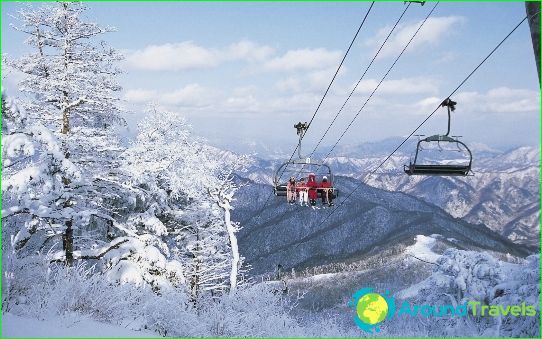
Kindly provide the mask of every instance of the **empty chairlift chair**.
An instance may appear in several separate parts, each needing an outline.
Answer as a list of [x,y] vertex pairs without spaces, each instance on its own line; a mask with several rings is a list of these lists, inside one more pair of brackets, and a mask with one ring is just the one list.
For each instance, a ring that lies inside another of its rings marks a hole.
[[[418,141],[414,160],[409,163],[409,165],[404,165],[404,172],[409,175],[422,175],[445,176],[468,176],[471,172],[472,158],[472,154],[466,144],[453,137],[449,137],[450,129],[451,111],[454,111],[457,103],[448,98],[441,103],[441,107],[447,107],[448,115],[448,126],[447,133],[443,135],[433,135]],[[440,144],[441,143],[453,143],[460,149],[459,145],[461,145],[468,154],[468,158],[464,162],[458,163],[434,164],[420,164],[418,156],[421,149],[422,143],[436,143]]]

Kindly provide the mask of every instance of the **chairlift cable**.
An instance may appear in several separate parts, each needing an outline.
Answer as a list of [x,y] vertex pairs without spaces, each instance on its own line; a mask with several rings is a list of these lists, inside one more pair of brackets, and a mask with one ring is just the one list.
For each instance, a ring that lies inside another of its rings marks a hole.
[[[395,149],[374,169],[342,200],[340,204],[335,208],[319,223],[318,227],[322,225],[328,218],[347,201],[352,194],[360,188],[362,184],[364,184],[365,179],[372,175],[386,162],[394,155],[396,151],[400,149],[408,140],[411,137],[434,115],[441,106],[440,103],[432,113],[427,116]],[[517,29],[529,16],[527,15],[509,32],[473,70],[467,76],[447,97],[448,98],[457,92],[468,80],[489,58]],[[537,12],[532,16],[539,15],[540,12]]]
[[325,157],[323,161],[327,160],[332,152],[353,124],[357,118],[363,110],[381,85],[387,77],[416,36],[421,29],[432,14],[436,8],[439,3],[437,1],[431,10],[411,37],[400,53],[384,75],[380,81],[369,96],[353,118],[342,133],[333,146],[328,152]]
[[[375,1],[373,1],[370,6],[365,15],[352,40],[342,59],[325,92],[310,120],[305,130],[305,133],[301,137],[301,141],[313,122],[323,102],[329,91],[341,68],[346,58],[358,35],[374,5]],[[298,142],[288,161],[289,162],[292,160],[299,146]],[[279,176],[279,182],[283,174],[287,167],[287,165]]]
[[355,34],[337,69],[323,96],[318,105],[311,119],[308,124],[307,129],[309,128],[316,116],[316,115],[320,108],[332,85],[338,74],[350,50],[354,43],[370,12],[375,2],[376,1],[373,1],[370,6]]
[[406,7],[397,20],[385,39],[370,62],[352,90],[333,119],[320,139],[308,157],[312,157],[312,156],[319,146],[333,125],[338,117],[341,113],[361,82],[387,42],[394,31],[404,16],[409,7],[410,7],[411,3],[409,2]]
[[[311,125],[315,118],[323,102],[329,91],[341,68],[358,35],[365,23],[367,18],[373,7],[376,1],[372,1],[364,17],[346,51],[334,75],[317,107],[310,120],[305,130],[305,133]],[[262,209],[255,215],[247,220],[247,222],[260,215],[263,211],[269,200],[273,194],[271,191],[263,205]],[[289,163],[293,158],[299,146],[298,142],[288,161]],[[279,176],[279,182],[287,167],[286,165],[285,167]],[[303,135],[301,139],[305,136]]]

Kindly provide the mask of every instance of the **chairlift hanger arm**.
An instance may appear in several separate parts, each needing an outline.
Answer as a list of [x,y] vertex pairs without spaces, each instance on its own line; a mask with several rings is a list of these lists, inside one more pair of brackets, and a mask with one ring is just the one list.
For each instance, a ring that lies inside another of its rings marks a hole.
[[445,135],[448,136],[450,132],[451,116],[451,111],[455,111],[455,104],[456,106],[457,102],[453,101],[448,97],[441,103],[440,107],[447,107],[448,119],[447,131]]
[[302,158],[301,151],[301,143],[304,136],[308,127],[308,126],[307,122],[303,123],[302,122],[298,122],[298,123],[294,125],[294,129],[295,127],[297,131],[297,135],[299,136],[298,147],[297,146],[298,156],[300,160]]

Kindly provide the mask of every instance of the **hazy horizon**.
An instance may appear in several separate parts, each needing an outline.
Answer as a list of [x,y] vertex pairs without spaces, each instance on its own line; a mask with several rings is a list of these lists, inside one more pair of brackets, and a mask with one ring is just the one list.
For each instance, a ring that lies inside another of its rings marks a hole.
[[[123,89],[121,96],[130,113],[127,117],[129,128],[124,134],[133,135],[147,103],[152,101],[186,116],[196,135],[206,138],[211,144],[228,148],[252,143],[293,150],[297,140],[293,125],[299,121],[309,121],[370,3],[85,3],[89,8],[85,17],[102,25],[115,26],[118,31],[104,36],[108,43],[127,57],[120,65],[125,71],[120,80]],[[395,136],[408,135],[525,15],[524,3],[445,3],[440,4],[342,140],[339,145],[378,141]],[[485,144],[492,148],[504,150],[524,145],[537,146],[540,139],[540,97],[532,45],[526,21],[452,98],[459,103],[452,119],[452,134],[462,135],[465,141]],[[305,139],[305,149],[311,149],[321,137],[394,23],[406,6],[402,2],[384,3],[376,2]],[[412,4],[403,19],[321,145],[332,145],[358,111],[433,4]],[[10,15],[23,5],[16,3],[2,3],[2,53],[16,58],[30,51],[23,41],[25,36],[8,25],[16,22]],[[418,132],[428,135],[444,132],[446,125],[446,113],[442,108]],[[2,80],[4,87],[15,93],[19,75],[12,73]]]

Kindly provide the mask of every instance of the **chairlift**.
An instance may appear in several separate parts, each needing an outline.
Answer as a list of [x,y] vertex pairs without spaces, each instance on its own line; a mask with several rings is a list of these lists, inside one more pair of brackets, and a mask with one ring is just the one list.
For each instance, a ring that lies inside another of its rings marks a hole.
[[416,3],[421,5],[422,6],[427,2],[425,1],[404,1],[404,4],[411,3]]
[[[448,117],[448,126],[446,134],[442,135],[434,135],[418,140],[414,161],[411,160],[408,166],[404,164],[404,172],[408,175],[422,175],[445,176],[464,176],[471,175],[472,153],[465,143],[459,140],[459,136],[449,136],[450,128],[451,112],[455,110],[455,106],[457,103],[448,98],[441,103],[440,107],[447,107]],[[440,150],[442,150],[440,143],[448,143],[455,144],[460,151],[461,149],[461,145],[468,154],[468,163],[432,164],[420,164],[418,161],[418,152],[423,149],[422,144],[425,143],[434,143],[436,142]]]
[[302,156],[301,149],[301,142],[308,127],[307,123],[299,123],[293,126],[297,131],[297,135],[299,136],[298,147],[298,158],[282,163],[276,170],[273,176],[273,191],[276,196],[286,196],[288,180],[292,177],[294,177],[297,183],[302,177],[306,179],[309,174],[316,173],[316,179],[319,183],[325,175],[326,179],[332,184],[330,190],[335,197],[338,195],[338,191],[335,187],[335,182],[333,173],[330,166],[321,161]]

